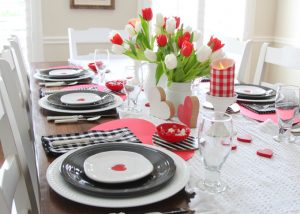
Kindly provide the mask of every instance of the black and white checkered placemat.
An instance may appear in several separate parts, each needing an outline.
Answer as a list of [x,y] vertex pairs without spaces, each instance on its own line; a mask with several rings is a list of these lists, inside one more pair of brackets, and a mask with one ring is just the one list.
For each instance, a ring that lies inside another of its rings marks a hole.
[[[139,139],[126,127],[107,131],[91,131],[80,133],[62,134],[58,135],[42,136],[41,141],[46,154],[51,155],[58,156],[67,152],[74,149],[80,148],[85,146],[108,142],[129,143],[141,143]],[[83,142],[73,143],[61,145],[52,145],[52,142],[62,140],[81,139],[84,138],[91,138],[91,140],[87,142]]]
[[198,144],[193,136],[189,136],[186,140],[183,141],[178,143],[174,143],[168,142],[162,139],[156,134],[154,134],[152,138],[154,144],[158,145],[165,148],[169,150],[183,150],[181,151],[188,150],[194,150],[198,149]]

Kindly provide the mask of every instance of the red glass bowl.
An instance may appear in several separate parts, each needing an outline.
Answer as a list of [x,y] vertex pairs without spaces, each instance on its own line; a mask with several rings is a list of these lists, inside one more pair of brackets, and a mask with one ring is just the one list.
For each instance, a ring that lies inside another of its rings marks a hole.
[[190,128],[184,125],[176,123],[163,123],[156,127],[157,133],[159,137],[166,141],[174,143],[180,142],[184,140],[189,137],[190,132]]
[[113,81],[109,81],[105,83],[105,86],[112,91],[116,91],[117,92],[122,90],[124,86],[123,85],[123,81],[121,80],[111,80]]

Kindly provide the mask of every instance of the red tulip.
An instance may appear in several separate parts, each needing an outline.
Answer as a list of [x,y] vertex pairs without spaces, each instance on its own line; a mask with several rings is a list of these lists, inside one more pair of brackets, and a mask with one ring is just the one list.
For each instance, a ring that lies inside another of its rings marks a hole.
[[166,46],[167,42],[167,38],[166,35],[162,34],[158,35],[156,39],[157,41],[157,43],[159,47],[163,47]]
[[145,8],[143,9],[142,10],[142,15],[145,20],[148,21],[152,20],[153,15],[152,10],[151,8]]
[[191,54],[193,50],[193,45],[192,43],[188,41],[184,41],[182,45],[181,51],[181,55],[186,56],[184,57],[189,57]]
[[215,37],[211,36],[210,40],[207,45],[212,49],[212,52],[214,52],[222,48],[225,44],[221,44],[223,43],[217,38],[213,38]]
[[123,40],[121,36],[117,33],[111,38],[110,42],[111,41],[113,44],[122,45],[123,44]]
[[191,34],[189,32],[185,32],[183,35],[178,37],[178,47],[181,48],[182,48],[182,45],[184,41],[190,41]]
[[176,23],[176,28],[178,28],[180,24],[180,17],[175,16],[174,19],[175,17]]
[[134,28],[136,24],[139,20],[138,18],[133,18],[129,20],[128,23],[129,24],[133,26]]

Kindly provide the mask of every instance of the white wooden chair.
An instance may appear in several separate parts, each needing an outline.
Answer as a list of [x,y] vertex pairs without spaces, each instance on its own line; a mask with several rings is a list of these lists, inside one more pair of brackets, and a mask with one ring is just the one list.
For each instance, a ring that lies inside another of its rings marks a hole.
[[[34,148],[34,143],[32,129],[30,121],[30,116],[26,109],[24,100],[23,99],[20,86],[17,80],[18,76],[16,70],[10,60],[6,58],[0,58],[0,73],[2,77],[6,87],[8,96],[7,97],[7,101],[3,102],[5,106],[8,102],[10,106],[9,108],[12,113],[8,114],[9,120],[12,124],[13,129],[15,138],[20,141],[22,146],[25,153],[25,157],[24,159],[28,165],[30,176],[34,184],[33,186],[36,199],[38,202],[39,196],[39,191],[37,179],[37,172],[35,155]],[[4,49],[1,56],[6,56],[8,50]],[[13,121],[17,119],[17,122],[13,122]]]
[[266,63],[293,69],[300,70],[300,48],[289,47],[289,46],[284,47],[280,48],[271,47],[270,48],[269,43],[264,43],[261,47],[256,69],[255,75],[253,81],[254,84],[262,85],[266,85],[267,86],[272,87],[272,84],[264,82],[262,82],[266,69]]
[[23,94],[25,100],[30,100],[30,95],[29,76],[28,70],[26,67],[25,59],[22,52],[18,37],[14,35],[13,35],[7,40],[9,41],[11,50],[15,64],[16,68],[19,78],[20,84]]
[[26,139],[22,139],[17,129],[17,122],[12,110],[12,107],[9,101],[8,94],[5,85],[1,76],[0,77],[0,138],[3,150],[5,161],[0,170],[0,212],[4,214],[11,214],[11,213],[15,204],[15,210],[19,213],[38,213],[39,211],[34,191],[34,182],[31,178],[28,167],[27,156],[24,146],[29,146],[27,145],[21,145],[26,143]]
[[226,56],[235,60],[236,62],[236,79],[241,83],[245,83],[246,76],[247,72],[247,68],[249,64],[250,59],[250,55],[253,42],[252,40],[248,40],[244,42],[236,38],[228,37],[220,37],[221,40],[225,45],[223,49],[226,54]]

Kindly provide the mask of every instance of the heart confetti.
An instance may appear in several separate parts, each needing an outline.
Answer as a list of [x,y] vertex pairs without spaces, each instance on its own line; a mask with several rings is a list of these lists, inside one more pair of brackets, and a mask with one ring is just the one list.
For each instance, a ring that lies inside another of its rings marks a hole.
[[112,170],[117,171],[126,171],[127,169],[125,165],[123,164],[116,164],[118,165],[113,165],[115,166],[111,167]]
[[238,134],[237,139],[239,142],[250,143],[252,142],[252,136],[248,134],[244,134],[246,135],[239,135]]
[[257,150],[257,155],[267,158],[271,158],[273,155],[273,151],[270,149],[261,149]]

